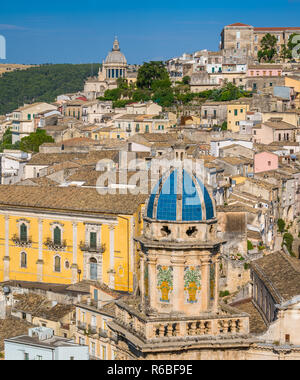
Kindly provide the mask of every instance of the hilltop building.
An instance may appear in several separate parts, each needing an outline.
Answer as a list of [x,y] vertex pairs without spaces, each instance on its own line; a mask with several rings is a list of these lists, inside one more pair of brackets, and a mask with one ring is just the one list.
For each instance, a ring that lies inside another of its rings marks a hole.
[[253,26],[241,23],[236,23],[224,27],[224,28],[221,34],[221,48],[226,59],[229,59],[235,57],[245,58],[252,57],[257,58],[261,45],[261,41],[266,34],[274,35],[277,39],[277,52],[280,53],[283,45],[287,45],[290,36],[295,33],[300,34],[300,27],[253,27]]
[[122,78],[127,79],[127,71],[128,67],[126,58],[120,49],[119,43],[117,38],[115,38],[113,45],[112,51],[108,54],[99,71],[98,77],[89,79],[85,84],[84,91],[88,99],[92,100],[98,97],[103,96],[106,90],[111,89],[117,88],[117,79]]

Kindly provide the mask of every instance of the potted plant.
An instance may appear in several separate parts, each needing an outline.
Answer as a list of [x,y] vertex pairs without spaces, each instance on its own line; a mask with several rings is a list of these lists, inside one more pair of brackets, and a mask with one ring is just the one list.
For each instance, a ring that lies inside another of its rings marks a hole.
[[171,267],[163,266],[159,266],[158,269],[158,282],[157,286],[159,290],[160,288],[161,294],[161,301],[164,302],[169,302],[169,295],[170,291],[173,289],[173,268]]
[[188,291],[189,297],[188,302],[191,303],[196,303],[197,301],[196,297],[197,293],[197,291],[201,289],[201,278],[200,269],[198,268],[192,267],[190,268],[186,268],[185,274],[184,277],[184,286],[186,291]]

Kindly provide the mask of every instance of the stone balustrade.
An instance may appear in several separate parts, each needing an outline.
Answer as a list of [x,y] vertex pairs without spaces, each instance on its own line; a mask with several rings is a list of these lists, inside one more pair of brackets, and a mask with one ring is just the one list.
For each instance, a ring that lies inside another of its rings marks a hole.
[[221,315],[215,318],[191,320],[183,318],[177,321],[175,320],[161,321],[157,318],[149,319],[145,320],[141,317],[129,312],[123,308],[117,307],[116,314],[116,319],[118,323],[127,329],[127,330],[145,340],[170,339],[182,339],[185,337],[191,338],[212,337],[223,336],[228,338],[240,335],[247,335],[249,332],[249,324],[248,317],[231,315],[227,314]]

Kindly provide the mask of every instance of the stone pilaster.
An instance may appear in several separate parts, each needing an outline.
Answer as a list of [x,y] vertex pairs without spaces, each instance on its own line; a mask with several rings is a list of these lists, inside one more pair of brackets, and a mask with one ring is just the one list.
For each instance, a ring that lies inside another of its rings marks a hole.
[[38,252],[37,271],[37,280],[38,282],[42,282],[43,280],[43,263],[44,265],[43,256],[43,223],[42,219],[39,218],[38,221]]
[[78,247],[77,240],[77,235],[78,223],[74,222],[73,224],[72,222],[73,228],[73,263],[71,267],[72,273],[72,284],[77,283],[78,275],[78,270],[77,251]]
[[114,246],[115,234],[115,226],[110,226],[109,229],[110,249],[110,256],[109,283],[109,287],[112,289],[114,289],[115,285],[115,267],[114,269],[115,263],[115,250]]
[[214,300],[213,311],[216,312],[218,311],[219,305],[219,287],[220,269],[220,260],[218,257],[215,262],[215,283],[214,296],[215,296]]
[[210,293],[210,261],[209,257],[206,257],[202,259],[202,267],[201,265],[202,273],[202,311],[207,311],[209,307]]
[[184,285],[184,259],[181,257],[175,257],[177,258],[172,258],[171,263],[172,268],[173,266],[173,295],[172,299],[173,309],[174,311],[178,311],[183,310],[184,306],[184,291],[183,293]]
[[148,284],[149,284],[148,288],[150,304],[150,308],[157,309],[157,278],[156,274],[157,268],[156,270],[157,263],[157,259],[154,257],[149,257],[148,262]]
[[144,311],[145,305],[145,257],[146,256],[142,255],[140,257],[140,289],[142,301],[142,308]]
[[5,215],[5,255],[3,259],[4,263],[4,281],[8,281],[10,278],[9,274],[10,270],[10,265],[9,246],[9,216],[7,215]]

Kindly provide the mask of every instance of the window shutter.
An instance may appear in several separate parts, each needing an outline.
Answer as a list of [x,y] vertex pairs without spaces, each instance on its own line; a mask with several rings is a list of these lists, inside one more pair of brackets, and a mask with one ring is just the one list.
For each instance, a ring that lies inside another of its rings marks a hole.
[[96,248],[97,246],[97,233],[93,232],[91,232],[90,235],[90,247],[92,248]]
[[23,223],[22,225],[21,223],[20,232],[20,237],[21,241],[27,241],[27,226]]
[[56,227],[54,230],[54,244],[59,245],[61,244],[61,231],[59,227]]

